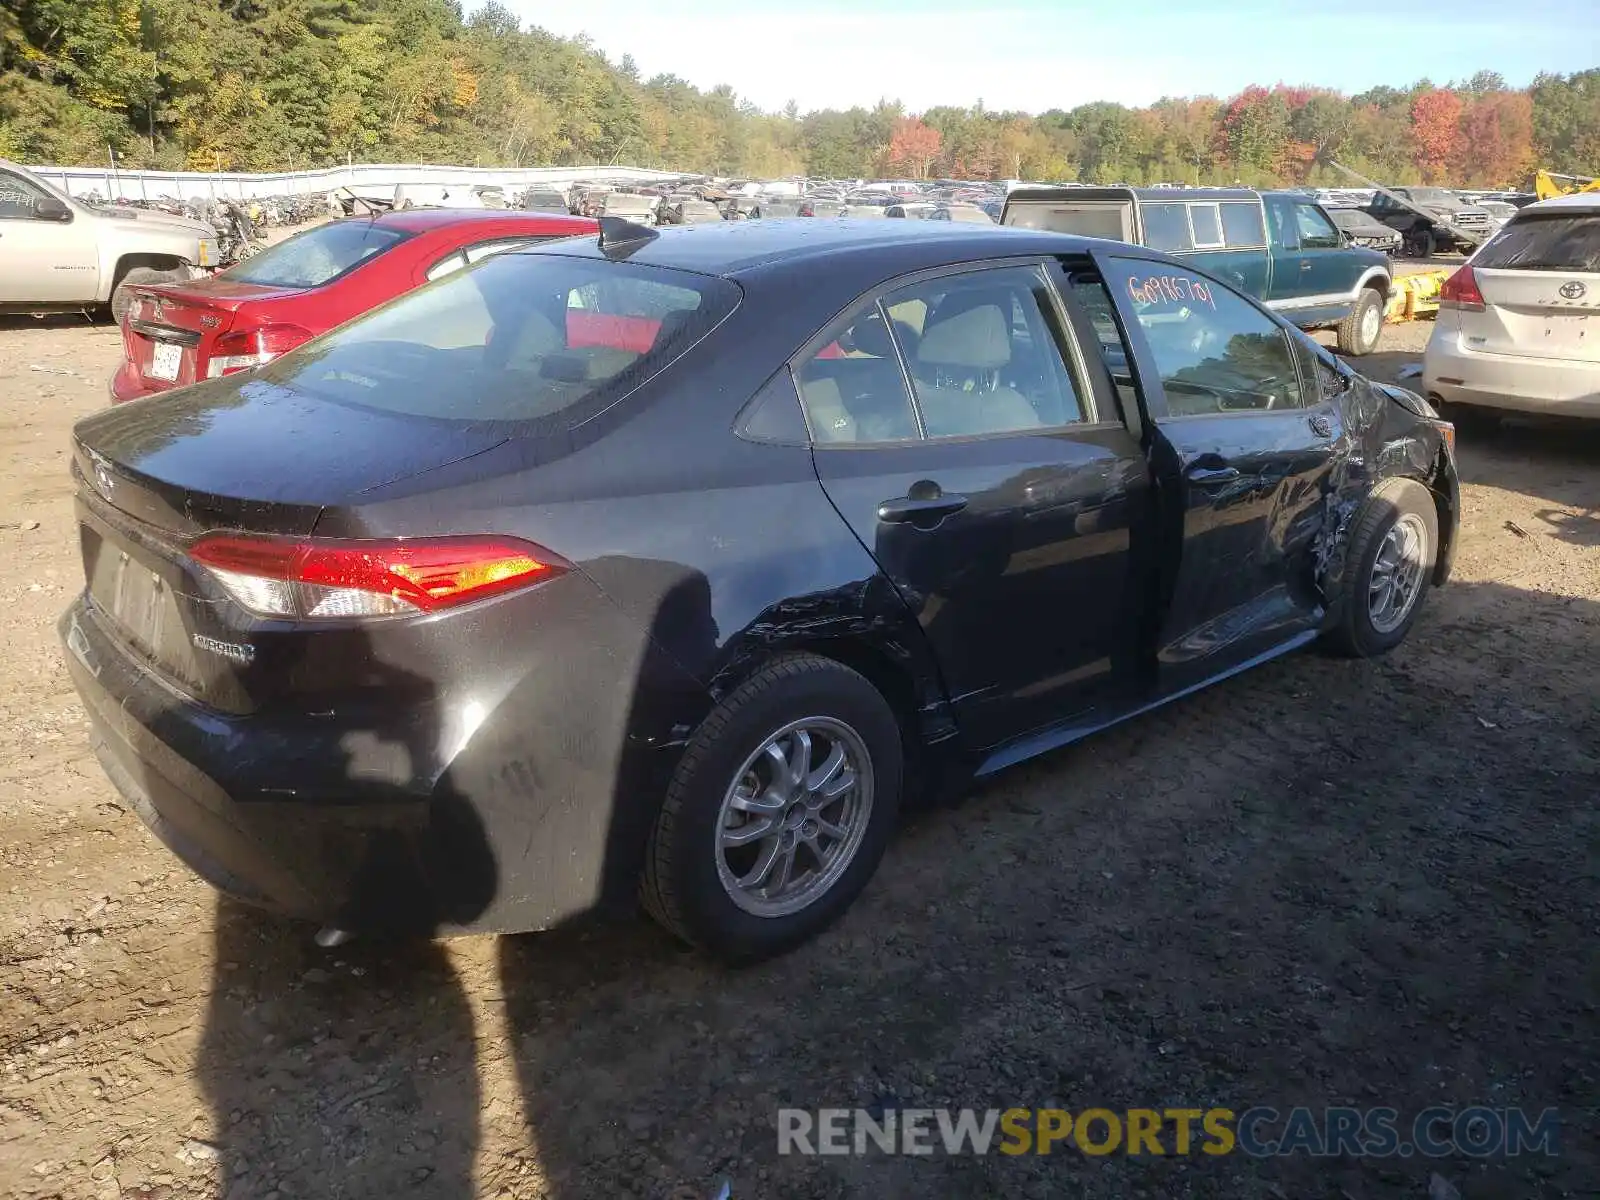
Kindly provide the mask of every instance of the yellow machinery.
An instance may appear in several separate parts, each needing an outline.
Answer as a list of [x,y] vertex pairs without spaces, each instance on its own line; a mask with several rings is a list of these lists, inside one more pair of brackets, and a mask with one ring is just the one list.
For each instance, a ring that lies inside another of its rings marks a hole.
[[1600,179],[1539,170],[1535,174],[1534,182],[1536,194],[1541,201],[1563,195],[1584,192],[1600,192]]

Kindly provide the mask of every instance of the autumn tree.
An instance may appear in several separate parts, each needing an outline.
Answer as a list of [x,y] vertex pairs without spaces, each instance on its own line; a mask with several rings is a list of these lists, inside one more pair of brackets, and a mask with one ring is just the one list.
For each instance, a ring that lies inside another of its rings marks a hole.
[[1411,104],[1412,138],[1415,148],[1415,159],[1427,182],[1447,182],[1451,171],[1458,163],[1461,151],[1461,118],[1464,106],[1459,95],[1449,89],[1434,89],[1420,93]]
[[1460,122],[1461,135],[1456,175],[1461,182],[1492,187],[1513,186],[1528,175],[1534,164],[1532,115],[1533,109],[1531,96],[1520,92],[1495,91],[1477,95],[1467,103]]
[[886,162],[894,170],[903,172],[917,179],[927,178],[931,166],[938,157],[943,141],[939,132],[916,117],[903,117],[895,123],[887,149]]

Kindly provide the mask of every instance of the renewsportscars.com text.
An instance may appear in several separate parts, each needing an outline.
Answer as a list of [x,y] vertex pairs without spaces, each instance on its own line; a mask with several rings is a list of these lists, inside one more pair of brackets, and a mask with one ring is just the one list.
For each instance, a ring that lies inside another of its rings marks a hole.
[[1075,1113],[1058,1108],[964,1109],[779,1109],[777,1127],[780,1155],[864,1155],[870,1153],[921,1155],[1050,1154],[1058,1149],[1096,1156],[1115,1154],[1161,1156],[1210,1155],[1345,1157],[1442,1157],[1455,1154],[1484,1158],[1558,1154],[1559,1116],[1557,1110],[1431,1107],[1406,1118],[1393,1108],[1299,1107],[1284,1110],[1261,1106],[1238,1111],[1229,1108],[1087,1109]]

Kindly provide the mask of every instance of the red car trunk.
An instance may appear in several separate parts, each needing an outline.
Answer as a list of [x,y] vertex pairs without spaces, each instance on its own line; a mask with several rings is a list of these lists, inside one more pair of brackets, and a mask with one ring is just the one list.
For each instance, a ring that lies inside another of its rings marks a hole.
[[253,304],[296,295],[299,290],[227,281],[219,278],[208,281],[204,291],[179,284],[138,288],[123,329],[127,361],[139,370],[145,389],[161,391],[206,379],[211,360],[225,334],[253,329],[262,323],[252,310]]

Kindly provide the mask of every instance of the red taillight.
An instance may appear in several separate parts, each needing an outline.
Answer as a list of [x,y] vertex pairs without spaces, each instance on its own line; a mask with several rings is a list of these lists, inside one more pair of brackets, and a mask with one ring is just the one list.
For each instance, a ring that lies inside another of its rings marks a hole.
[[477,536],[406,540],[300,540],[230,534],[207,534],[190,546],[190,557],[207,568],[235,601],[258,616],[293,619],[332,619],[389,616],[432,612],[541,582],[561,573],[566,567],[541,548],[513,537]]
[[1441,289],[1439,301],[1440,307],[1467,311],[1480,312],[1485,311],[1485,302],[1471,265],[1463,265],[1445,281]]
[[298,326],[275,324],[248,330],[231,332],[218,337],[211,350],[207,368],[207,378],[216,378],[255,367],[271,360],[311,339],[315,334]]

